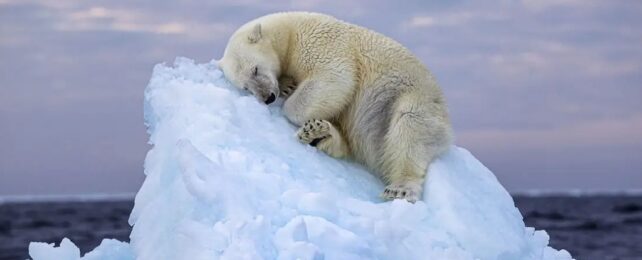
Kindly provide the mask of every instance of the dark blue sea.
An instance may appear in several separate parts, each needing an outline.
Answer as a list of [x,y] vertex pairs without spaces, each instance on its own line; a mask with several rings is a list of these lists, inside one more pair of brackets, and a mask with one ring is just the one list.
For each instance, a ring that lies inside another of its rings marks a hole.
[[[554,248],[567,250],[577,259],[642,259],[642,196],[541,196],[537,197],[515,196],[515,203],[522,213],[527,226],[546,230],[551,237],[550,243]],[[68,237],[80,247],[82,253],[88,252],[98,245],[103,238],[113,238],[123,241],[128,241],[131,228],[126,221],[133,206],[133,200],[117,201],[67,202],[28,202],[0,204],[0,260],[9,259],[29,259],[27,248],[30,241],[39,241],[51,243],[59,243],[63,237]]]

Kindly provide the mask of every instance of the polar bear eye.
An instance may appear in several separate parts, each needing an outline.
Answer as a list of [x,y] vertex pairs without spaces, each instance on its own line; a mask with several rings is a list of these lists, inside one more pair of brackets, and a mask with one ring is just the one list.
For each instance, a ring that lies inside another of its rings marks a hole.
[[254,66],[252,70],[252,74],[253,76],[257,76],[258,74],[258,66]]

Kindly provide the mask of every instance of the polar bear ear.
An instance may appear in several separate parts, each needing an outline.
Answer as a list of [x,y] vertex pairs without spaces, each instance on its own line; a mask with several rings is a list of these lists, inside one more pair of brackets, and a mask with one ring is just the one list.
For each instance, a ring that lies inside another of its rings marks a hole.
[[261,28],[261,24],[259,23],[257,23],[253,28],[249,36],[248,37],[249,42],[252,43],[257,43],[262,37]]

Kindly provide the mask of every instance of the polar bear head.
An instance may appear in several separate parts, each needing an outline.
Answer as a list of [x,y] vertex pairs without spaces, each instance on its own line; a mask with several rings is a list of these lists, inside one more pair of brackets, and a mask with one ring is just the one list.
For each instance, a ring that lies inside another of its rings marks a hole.
[[278,76],[280,73],[280,62],[271,40],[263,35],[261,24],[252,22],[243,26],[232,35],[225,50],[223,58],[219,62],[219,66],[228,80],[237,87],[251,92],[260,101],[269,104],[275,101],[279,94],[278,81]]

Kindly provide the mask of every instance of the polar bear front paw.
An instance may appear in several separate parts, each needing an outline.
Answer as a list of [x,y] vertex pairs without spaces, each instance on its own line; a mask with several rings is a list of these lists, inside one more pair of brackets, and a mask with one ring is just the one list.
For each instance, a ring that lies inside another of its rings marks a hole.
[[277,81],[279,81],[279,85],[280,93],[281,96],[286,98],[290,96],[294,91],[296,88],[296,83],[293,78],[287,76],[283,76]]
[[415,203],[419,199],[421,191],[421,186],[411,182],[407,182],[403,183],[393,183],[387,186],[384,191],[380,196],[385,200],[404,199],[411,203]]
[[325,120],[312,119],[314,120],[309,120],[298,130],[297,135],[299,141],[306,144],[310,144],[312,146],[316,146],[317,144],[325,139],[330,137],[330,123]]

